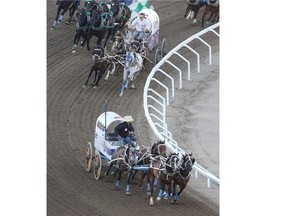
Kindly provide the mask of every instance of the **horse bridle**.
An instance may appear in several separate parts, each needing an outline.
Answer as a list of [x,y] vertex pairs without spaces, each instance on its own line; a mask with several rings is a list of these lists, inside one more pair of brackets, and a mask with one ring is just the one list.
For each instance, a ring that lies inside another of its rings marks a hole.
[[96,58],[97,56],[97,60],[100,61],[101,61],[102,58],[103,60],[104,54],[104,53],[102,49],[100,48],[95,48],[94,51],[100,51],[100,54],[95,54],[97,53],[93,54],[92,58],[95,62]]

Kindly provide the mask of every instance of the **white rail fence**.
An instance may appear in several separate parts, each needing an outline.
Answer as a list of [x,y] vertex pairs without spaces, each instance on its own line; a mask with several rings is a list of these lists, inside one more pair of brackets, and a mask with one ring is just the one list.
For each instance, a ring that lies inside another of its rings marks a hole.
[[[182,87],[182,83],[183,75],[184,71],[170,61],[169,60],[175,55],[182,59],[187,65],[187,77],[190,82],[191,78],[191,62],[186,58],[182,55],[179,52],[181,48],[187,48],[196,56],[197,64],[197,73],[200,73],[200,57],[199,53],[188,45],[191,41],[196,40],[207,46],[208,50],[208,57],[209,65],[212,65],[212,47],[205,41],[199,37],[209,32],[213,32],[219,40],[220,36],[214,29],[219,28],[220,23],[219,22],[205,29],[187,39],[178,45],[163,57],[159,63],[153,68],[148,77],[145,84],[144,88],[143,99],[143,103],[145,115],[151,128],[156,136],[161,140],[165,140],[167,147],[173,152],[185,154],[185,151],[180,148],[177,143],[173,138],[172,133],[168,130],[168,126],[166,122],[166,117],[167,107],[175,95],[175,79],[162,69],[159,68],[165,63],[172,66],[178,72],[179,76],[179,89],[183,88]],[[210,187],[210,181],[220,184],[219,178],[218,178],[206,170],[195,161],[193,168],[195,171],[195,177],[198,178],[198,173],[203,176],[207,178],[207,186]],[[156,87],[158,87],[161,86],[162,91],[160,92],[156,91]],[[162,81],[168,79],[169,79],[169,85]],[[162,79],[156,78],[155,74],[158,77]],[[164,95],[160,93],[164,91]]]

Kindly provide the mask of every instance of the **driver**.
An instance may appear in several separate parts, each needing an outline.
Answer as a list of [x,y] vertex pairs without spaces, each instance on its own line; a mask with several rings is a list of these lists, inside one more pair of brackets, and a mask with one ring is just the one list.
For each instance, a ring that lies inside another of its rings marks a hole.
[[124,144],[128,144],[129,146],[136,147],[136,144],[132,141],[130,136],[129,135],[128,137],[129,133],[134,133],[134,129],[132,125],[132,122],[135,120],[131,117],[133,116],[125,116],[123,119],[124,121],[120,123],[116,126],[114,130],[115,134],[118,138],[118,146],[123,146]]
[[149,32],[150,26],[150,24],[147,18],[146,18],[144,13],[140,13],[138,17],[135,21],[132,26],[132,29],[136,29],[135,30],[132,34],[132,38],[136,40],[139,40],[144,39],[145,33]]

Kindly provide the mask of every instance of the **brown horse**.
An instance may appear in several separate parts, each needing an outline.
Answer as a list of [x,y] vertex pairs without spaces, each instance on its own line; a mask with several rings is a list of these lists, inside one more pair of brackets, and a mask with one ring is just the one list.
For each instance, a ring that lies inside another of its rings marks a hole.
[[[137,165],[140,165],[149,166],[151,162],[151,157],[162,156],[162,157],[166,157],[166,149],[165,140],[163,141],[158,141],[158,142],[153,144],[151,148],[143,148],[140,153],[139,159]],[[145,169],[147,170],[143,170],[139,187],[142,188],[143,188],[143,183],[144,179],[148,174],[149,169]],[[149,178],[147,178],[147,194],[150,194],[150,191],[151,183]],[[132,177],[132,181],[137,173],[137,169]]]
[[111,157],[110,164],[109,168],[105,174],[105,175],[109,175],[110,170],[113,166],[116,167],[116,172],[113,174],[115,175],[117,180],[116,179],[115,189],[119,189],[120,182],[123,171],[124,172],[128,171],[128,174],[126,186],[126,194],[130,194],[130,187],[129,176],[133,170],[131,169],[136,163],[138,159],[137,150],[137,148],[132,147],[128,147],[127,145],[117,148]]
[[[158,156],[154,158],[151,162],[149,170],[149,174],[150,182],[154,182],[154,186],[155,184],[155,179],[160,181],[160,189],[158,194],[157,201],[160,201],[165,190],[165,185],[169,186],[168,187],[168,194],[171,194],[172,190],[172,183],[174,179],[174,176],[177,171],[178,170],[180,165],[181,159],[178,154],[174,153],[171,153],[168,157],[167,159],[161,156]],[[154,205],[153,195],[154,189],[154,187],[150,187],[150,205]]]
[[[211,23],[218,22],[219,20],[219,12],[220,8],[219,4],[219,0],[207,0],[207,4],[203,15],[202,18],[202,28],[204,28],[205,15],[206,16],[209,12],[210,14],[210,16],[206,22],[207,23],[209,24],[211,20],[211,22]],[[212,21],[211,19],[213,17]]]
[[93,56],[92,58],[94,61],[87,79],[86,80],[85,84],[83,86],[84,89],[88,84],[88,82],[94,71],[95,75],[93,85],[94,87],[92,88],[97,89],[99,82],[101,78],[105,72],[110,62],[109,63],[109,59],[106,55],[105,57],[105,51],[102,45],[97,45],[95,49],[93,51]]
[[[182,160],[182,164],[179,171],[177,172],[176,173],[174,177],[173,190],[173,202],[175,202],[180,199],[180,195],[186,187],[190,179],[192,168],[192,167],[195,162],[195,158],[192,158],[192,153],[190,154],[186,154],[184,155]],[[178,193],[176,193],[176,186],[179,185],[180,187],[180,189]],[[167,198],[171,195],[167,193],[164,198],[165,199],[169,199]]]

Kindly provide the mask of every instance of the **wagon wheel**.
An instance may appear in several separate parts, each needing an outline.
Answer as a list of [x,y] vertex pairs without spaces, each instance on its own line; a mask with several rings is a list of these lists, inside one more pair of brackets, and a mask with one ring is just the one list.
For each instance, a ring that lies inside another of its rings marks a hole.
[[86,151],[85,164],[85,168],[87,172],[91,172],[91,167],[93,154],[92,156],[93,152],[92,154],[92,146],[90,142],[89,141],[86,147]]
[[163,39],[161,47],[161,58],[162,58],[168,53],[166,52],[165,51],[166,39]]
[[94,177],[97,181],[100,177],[101,171],[102,162],[101,161],[101,156],[98,150],[96,148],[95,150],[94,165]]
[[155,65],[160,61],[159,57],[160,53],[160,50],[158,50],[158,47],[155,52],[155,56],[154,59]]

